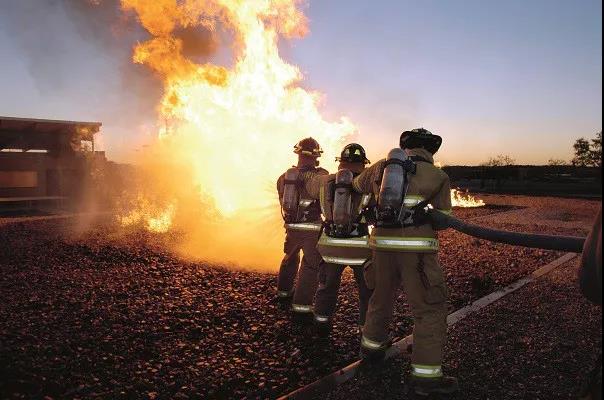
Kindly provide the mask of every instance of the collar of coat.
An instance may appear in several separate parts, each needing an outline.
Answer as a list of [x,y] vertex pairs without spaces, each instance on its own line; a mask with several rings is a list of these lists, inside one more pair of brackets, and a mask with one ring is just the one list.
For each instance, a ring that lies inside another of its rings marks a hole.
[[430,152],[425,149],[421,148],[416,148],[414,149],[410,149],[406,150],[409,155],[412,156],[419,156],[423,158],[427,161],[432,164],[434,164],[434,160],[433,156]]

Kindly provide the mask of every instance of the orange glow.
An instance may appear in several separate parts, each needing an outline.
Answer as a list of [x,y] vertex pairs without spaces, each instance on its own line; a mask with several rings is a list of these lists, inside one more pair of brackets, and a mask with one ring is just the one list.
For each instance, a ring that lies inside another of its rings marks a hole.
[[[310,135],[318,140],[325,151],[322,160],[328,169],[335,166],[334,158],[346,139],[356,129],[345,117],[337,122],[325,122],[319,111],[320,94],[299,87],[302,75],[298,68],[281,59],[277,43],[280,38],[303,37],[307,32],[306,18],[299,9],[297,0],[121,0],[125,12],[134,12],[141,24],[152,37],[134,48],[133,61],[149,67],[162,79],[165,91],[158,109],[162,127],[155,147],[145,155],[143,162],[146,171],[145,192],[154,192],[149,196],[141,196],[133,215],[145,220],[148,230],[164,231],[171,228],[189,231],[190,242],[180,247],[184,254],[205,259],[258,265],[275,264],[281,255],[282,223],[275,215],[278,211],[275,183],[279,175],[296,161],[292,150],[295,142]],[[232,47],[236,61],[232,68],[207,63],[201,65],[185,57],[182,42],[174,33],[177,28],[199,27],[215,32],[219,27],[230,31],[235,38]],[[142,210],[150,209],[148,198],[161,197],[165,209],[150,213]],[[191,192],[197,193],[198,203],[189,201]],[[122,224],[128,224],[133,217],[127,214]],[[275,238],[268,241],[266,234]]]

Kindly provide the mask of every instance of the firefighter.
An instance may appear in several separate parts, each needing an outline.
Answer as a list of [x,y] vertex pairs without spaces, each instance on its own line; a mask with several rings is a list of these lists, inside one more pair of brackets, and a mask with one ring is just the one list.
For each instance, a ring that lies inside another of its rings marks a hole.
[[586,298],[598,305],[602,306],[602,208],[600,208],[598,215],[595,220],[592,229],[585,242],[582,254],[581,265],[579,273],[579,280],[581,291]]
[[361,353],[365,361],[381,361],[390,343],[388,333],[398,289],[402,285],[412,310],[414,321],[411,383],[416,394],[426,396],[435,393],[448,394],[456,391],[458,384],[456,378],[444,376],[441,365],[447,327],[447,290],[444,275],[437,258],[438,242],[436,233],[425,213],[427,205],[444,213],[451,213],[450,184],[448,176],[441,170],[433,165],[433,156],[441,146],[442,138],[422,128],[404,132],[400,138],[400,148],[391,150],[387,159],[378,162],[355,178],[353,185],[358,193],[373,193],[377,198],[377,223],[370,236],[369,244],[373,251],[373,261],[364,273],[368,286],[373,292],[369,304],[366,322],[362,330]]
[[[592,229],[585,242],[582,254],[581,265],[579,272],[579,282],[582,293],[588,299],[595,304],[602,306],[602,207],[601,207],[593,225]],[[595,400],[602,399],[602,357],[600,348],[600,353],[595,366],[590,372],[586,378],[587,381],[580,399],[585,400]],[[595,331],[594,335],[599,335]]]
[[303,177],[306,190],[312,198],[319,199],[324,220],[324,230],[319,240],[318,248],[323,258],[319,274],[319,285],[315,297],[314,320],[318,336],[327,337],[331,330],[333,315],[336,309],[338,292],[341,282],[341,276],[347,265],[352,268],[359,292],[359,326],[364,324],[370,293],[363,276],[363,267],[371,257],[371,252],[368,246],[368,223],[371,219],[370,214],[370,203],[373,196],[369,194],[360,195],[352,190],[352,179],[361,173],[369,162],[364,148],[360,144],[353,143],[345,146],[340,156],[335,159],[339,162],[338,173],[325,176],[307,174]]
[[[322,150],[318,142],[310,137],[302,140],[294,146],[294,151],[298,156],[298,165],[291,168],[278,179],[277,188],[285,224],[286,234],[284,246],[285,255],[281,263],[278,279],[277,298],[283,305],[291,304],[295,322],[304,323],[312,323],[312,302],[317,287],[318,271],[322,259],[316,248],[322,224],[319,202],[311,198],[304,188],[300,179],[302,174],[317,175],[328,175],[327,171],[319,166],[318,158],[322,155]],[[301,265],[299,253],[302,249],[303,254]],[[297,274],[297,280],[295,290],[293,285]]]

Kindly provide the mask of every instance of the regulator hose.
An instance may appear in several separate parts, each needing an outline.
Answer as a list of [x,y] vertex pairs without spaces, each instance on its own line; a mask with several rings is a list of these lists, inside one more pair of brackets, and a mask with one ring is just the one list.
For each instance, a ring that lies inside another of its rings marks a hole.
[[584,244],[587,238],[583,237],[519,233],[488,228],[468,223],[451,216],[435,210],[430,210],[429,215],[435,228],[440,229],[451,228],[455,230],[474,237],[490,241],[525,247],[578,253],[582,253]]

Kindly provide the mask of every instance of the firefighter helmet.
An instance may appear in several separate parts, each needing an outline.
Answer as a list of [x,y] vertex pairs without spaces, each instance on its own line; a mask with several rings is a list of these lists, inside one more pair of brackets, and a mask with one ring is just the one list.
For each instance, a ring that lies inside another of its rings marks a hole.
[[433,134],[429,131],[423,128],[418,128],[413,130],[402,132],[400,139],[400,147],[403,149],[410,149],[422,147],[429,151],[431,154],[435,154],[439,149],[442,143],[442,139],[440,136]]
[[343,161],[353,163],[357,163],[368,164],[371,162],[367,159],[365,150],[362,146],[356,143],[352,143],[345,146],[341,153],[340,157],[336,157],[336,161]]
[[300,155],[305,155],[319,158],[323,152],[319,144],[316,140],[311,137],[309,137],[299,141],[294,148],[294,153]]

